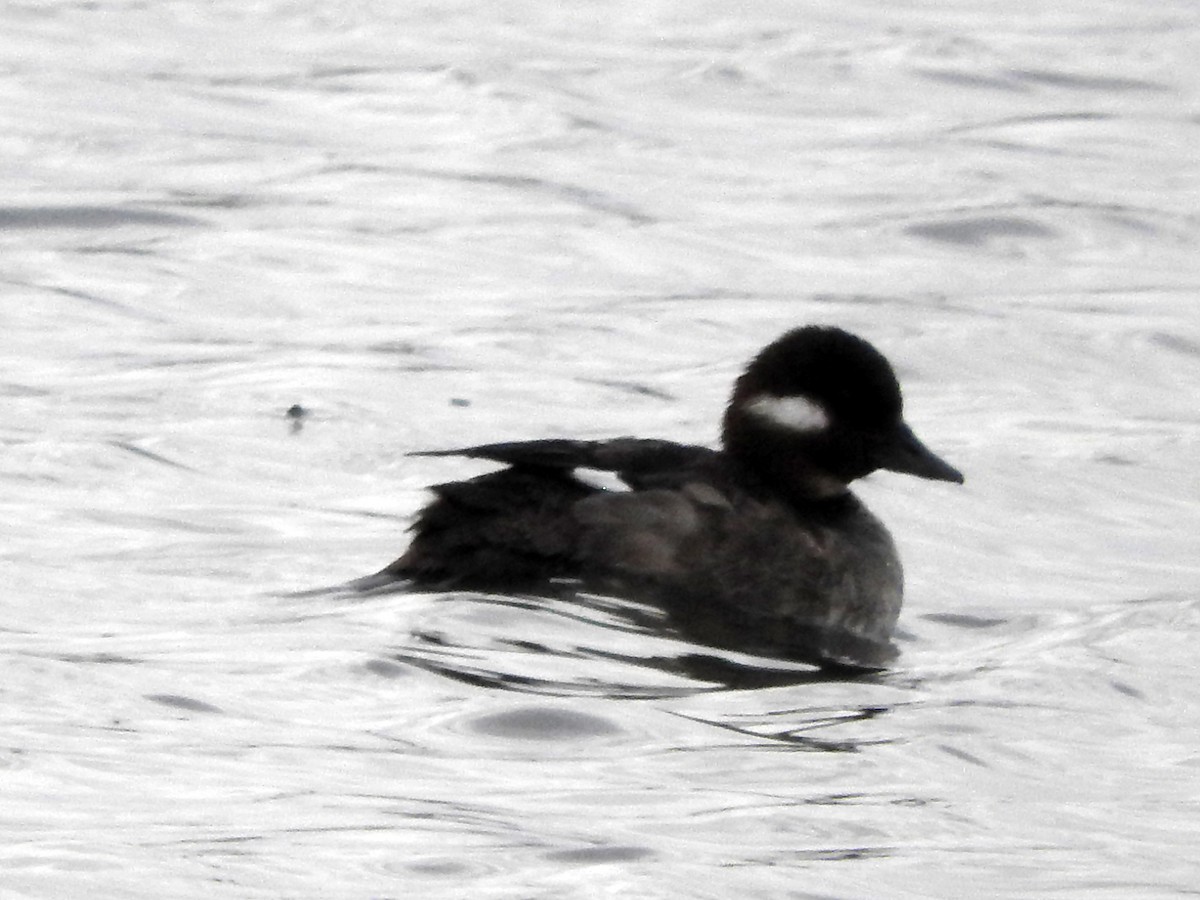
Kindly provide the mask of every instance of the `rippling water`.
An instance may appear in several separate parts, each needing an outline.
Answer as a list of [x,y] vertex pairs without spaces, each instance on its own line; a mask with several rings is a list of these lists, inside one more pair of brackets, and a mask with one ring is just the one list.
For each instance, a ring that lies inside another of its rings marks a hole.
[[[1200,279],[1200,14],[1193,3],[781,3],[399,4],[42,2],[1,10],[0,371],[0,570],[6,590],[0,634],[0,892],[11,896],[200,897],[1182,897],[1200,886],[1200,702],[1194,646],[1200,631],[1200,323],[1195,308]],[[730,380],[759,345],[806,321],[835,322],[871,338],[898,364],[916,430],[969,476],[964,489],[878,475],[860,491],[894,530],[909,571],[901,665],[881,677],[848,682],[799,677],[637,627],[638,609],[483,596],[295,596],[372,571],[398,555],[423,485],[475,470],[462,462],[404,457],[409,450],[518,437],[638,434],[710,443]]]

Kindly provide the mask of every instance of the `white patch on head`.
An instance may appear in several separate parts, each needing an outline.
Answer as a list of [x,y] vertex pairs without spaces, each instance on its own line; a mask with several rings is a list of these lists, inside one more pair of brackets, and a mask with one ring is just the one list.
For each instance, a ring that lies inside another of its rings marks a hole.
[[745,409],[753,415],[779,426],[798,433],[810,434],[826,429],[829,424],[829,417],[824,408],[818,403],[804,396],[778,396],[762,393],[745,404]]

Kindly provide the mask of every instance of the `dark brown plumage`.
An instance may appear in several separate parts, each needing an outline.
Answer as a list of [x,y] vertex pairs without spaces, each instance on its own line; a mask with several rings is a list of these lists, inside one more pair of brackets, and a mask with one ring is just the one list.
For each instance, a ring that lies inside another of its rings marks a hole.
[[[419,455],[459,455],[503,463],[501,471],[433,487],[435,499],[417,516],[409,549],[374,578],[402,579],[422,588],[534,592],[567,579],[587,590],[609,592],[662,605],[679,629],[706,643],[826,664],[871,668],[884,665],[895,655],[890,638],[902,601],[902,570],[888,530],[846,489],[850,481],[881,467],[934,479],[961,482],[962,476],[923,446],[903,421],[900,390],[888,361],[864,341],[836,328],[805,328],[790,332],[762,351],[737,382],[725,416],[722,450],[630,438],[602,441],[546,440],[495,444]],[[629,490],[603,490],[575,476],[579,468],[613,472]]]

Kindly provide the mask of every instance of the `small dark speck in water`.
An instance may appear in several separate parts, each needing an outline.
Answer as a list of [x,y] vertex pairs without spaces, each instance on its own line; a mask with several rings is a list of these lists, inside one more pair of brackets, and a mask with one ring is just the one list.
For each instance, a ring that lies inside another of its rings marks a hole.
[[449,404],[454,407],[458,407],[463,408],[471,406],[471,401],[464,398],[456,398],[450,398]]
[[285,417],[289,419],[291,423],[291,433],[296,434],[303,428],[303,420],[310,414],[308,410],[301,405],[297,403],[288,408],[285,413]]
[[603,736],[616,733],[620,730],[607,720],[594,716],[567,710],[527,707],[480,717],[473,724],[473,729],[479,733],[496,737],[526,740],[568,740]]
[[217,707],[207,703],[184,696],[171,694],[151,694],[145,695],[145,699],[170,707],[192,712],[215,713],[222,713],[223,711]]
[[1111,465],[1130,466],[1135,464],[1133,460],[1116,454],[1100,454],[1095,457],[1095,461],[1101,463]]

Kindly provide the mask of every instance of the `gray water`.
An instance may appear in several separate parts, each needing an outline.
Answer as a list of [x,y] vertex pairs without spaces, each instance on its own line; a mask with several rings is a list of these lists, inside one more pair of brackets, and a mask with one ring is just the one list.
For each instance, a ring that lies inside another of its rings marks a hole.
[[[17,897],[874,898],[946,897],[1171,898],[1200,895],[1200,702],[1194,642],[1200,634],[1200,251],[1200,9],[1188,2],[703,3],[37,2],[0,8],[0,409],[0,895]],[[710,443],[732,377],[761,344],[803,322],[833,322],[870,338],[896,362],[917,432],[968,476],[965,488],[878,474],[859,492],[894,531],[909,573],[900,665],[879,678],[753,688],[682,665],[702,649],[629,623],[628,609],[487,596],[296,596],[373,571],[399,554],[424,485],[480,470],[464,462],[406,457],[406,451],[500,439],[635,434]]]

